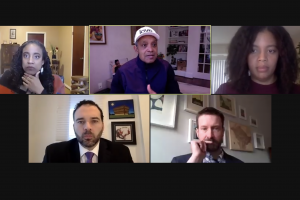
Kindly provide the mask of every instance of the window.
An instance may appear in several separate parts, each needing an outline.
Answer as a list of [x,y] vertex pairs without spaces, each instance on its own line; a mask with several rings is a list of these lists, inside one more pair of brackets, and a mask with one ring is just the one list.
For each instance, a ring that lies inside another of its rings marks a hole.
[[211,93],[214,94],[216,92],[220,85],[226,82],[227,82],[228,78],[226,77],[225,76],[225,66],[226,60],[212,60],[212,77],[211,79],[212,89]]
[[102,102],[103,102],[101,97],[89,95],[64,95],[59,98],[59,104],[57,112],[57,125],[56,129],[57,131],[56,136],[56,140],[59,141],[67,141],[76,137],[73,128],[73,112],[76,105],[78,103],[83,100],[91,100],[98,104],[100,108],[103,107]]

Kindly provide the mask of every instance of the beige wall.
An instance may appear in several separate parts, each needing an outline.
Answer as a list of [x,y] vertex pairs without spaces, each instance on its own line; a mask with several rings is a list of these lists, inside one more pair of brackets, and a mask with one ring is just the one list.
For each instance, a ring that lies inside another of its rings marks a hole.
[[149,95],[138,95],[139,99],[140,110],[141,114],[141,122],[143,134],[142,135],[144,144],[145,154],[145,158],[147,163],[151,162],[150,161],[150,157],[149,159],[150,151],[149,153],[150,147],[150,128],[149,124],[150,120],[149,115],[150,117],[150,108],[149,110],[150,100]]
[[[73,37],[72,38],[73,27],[71,26],[61,26],[59,30],[59,40],[60,50],[61,50],[59,54],[60,62],[63,69],[63,73],[65,78],[65,83],[69,86],[71,86],[72,59]],[[83,76],[89,76],[89,30],[87,25],[85,28],[85,36],[84,41],[85,39],[84,50],[84,68],[83,72],[84,72]]]
[[[12,43],[16,42],[21,45],[26,41],[26,32],[46,32],[46,48],[48,52],[51,50],[51,44],[55,46],[59,46],[59,39],[58,41],[59,35],[59,27],[57,26],[0,26],[0,43],[3,44],[3,40],[7,40],[7,42],[12,41]],[[9,39],[10,37],[10,29],[16,29],[16,39]]]
[[84,53],[85,51],[84,60],[84,74],[82,75],[87,76],[89,76],[89,26],[85,26],[85,47],[84,45],[85,50]]
[[63,26],[59,27],[59,53],[60,65],[63,71],[63,75],[65,79],[64,83],[68,85],[69,86],[71,86],[71,72],[72,66],[71,68],[72,58],[72,46],[73,40],[72,33],[73,27],[71,26]]

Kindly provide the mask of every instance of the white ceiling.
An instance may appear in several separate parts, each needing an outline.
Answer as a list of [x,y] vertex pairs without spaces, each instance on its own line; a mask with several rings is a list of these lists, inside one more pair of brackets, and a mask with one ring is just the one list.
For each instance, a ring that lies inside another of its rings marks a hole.
[[[212,39],[212,44],[229,44],[232,38],[237,31],[240,26],[213,26],[211,27]],[[295,44],[300,42],[300,26],[284,26],[286,29],[290,34]]]

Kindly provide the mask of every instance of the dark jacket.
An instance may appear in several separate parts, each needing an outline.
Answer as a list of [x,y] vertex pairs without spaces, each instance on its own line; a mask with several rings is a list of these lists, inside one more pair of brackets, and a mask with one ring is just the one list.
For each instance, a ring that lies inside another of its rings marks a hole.
[[[171,163],[187,163],[187,162],[191,156],[192,155],[191,153],[189,154],[183,155],[175,157],[172,159]],[[242,161],[228,154],[224,151],[222,152],[224,152],[223,159],[224,159],[226,163],[243,163]]]
[[[70,140],[71,141],[56,143],[52,144],[46,147],[45,155],[44,158],[43,163],[60,163],[64,162],[71,163],[80,163],[80,152],[78,143],[77,138]],[[108,140],[101,138],[100,140],[98,158],[98,163],[133,163],[133,161],[129,149],[125,146],[120,144],[114,143]]]
[[147,85],[150,84],[152,90],[158,94],[180,94],[179,86],[177,81],[175,80],[175,76],[174,71],[170,64],[166,61],[161,59],[156,59],[154,63],[148,64],[144,63],[138,56],[136,58],[129,61],[120,67],[113,78],[111,86],[111,93],[118,94],[126,93],[129,94],[148,94]]

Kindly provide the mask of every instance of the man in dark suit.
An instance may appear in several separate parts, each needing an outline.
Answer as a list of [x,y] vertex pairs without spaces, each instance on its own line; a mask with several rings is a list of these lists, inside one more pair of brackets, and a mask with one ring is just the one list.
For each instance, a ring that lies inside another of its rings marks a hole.
[[223,141],[224,129],[224,116],[221,112],[216,109],[212,107],[207,107],[198,112],[196,119],[197,121],[197,126],[196,130],[197,136],[200,140],[191,141],[191,145],[192,153],[175,157],[170,161],[173,163],[243,163],[242,161],[226,153],[221,147]]
[[42,163],[78,162],[76,163],[106,163],[110,162],[121,163],[133,163],[129,148],[121,144],[113,143],[105,139],[101,138],[103,131],[104,127],[103,118],[103,112],[95,102],[88,100],[83,100],[76,105],[73,114],[74,123],[73,126],[76,138],[66,142],[55,143],[50,145],[46,147],[46,152]]

